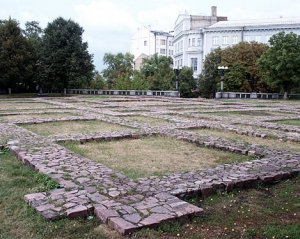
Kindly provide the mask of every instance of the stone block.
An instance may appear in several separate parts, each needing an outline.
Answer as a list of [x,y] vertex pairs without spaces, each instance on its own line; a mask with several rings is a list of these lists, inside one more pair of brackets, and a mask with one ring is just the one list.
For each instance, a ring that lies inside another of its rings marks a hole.
[[120,216],[118,212],[114,210],[110,209],[104,209],[103,207],[99,207],[95,206],[94,211],[96,216],[101,219],[104,223],[107,223],[109,218],[115,217],[119,217]]
[[82,218],[83,218],[87,217],[88,213],[87,211],[87,207],[86,206],[78,205],[78,206],[71,208],[67,210],[66,209],[66,214],[69,219]]
[[213,192],[213,187],[208,185],[202,185],[200,186],[201,192],[201,196],[205,197],[210,196]]
[[114,229],[120,233],[122,235],[127,235],[135,231],[140,227],[138,226],[137,226],[119,217],[112,217],[114,218],[110,218],[108,222],[108,226]]

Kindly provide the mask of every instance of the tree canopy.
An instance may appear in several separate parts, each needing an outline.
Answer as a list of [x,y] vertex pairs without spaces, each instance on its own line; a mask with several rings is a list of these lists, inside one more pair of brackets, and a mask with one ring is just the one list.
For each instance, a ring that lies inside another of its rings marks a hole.
[[9,20],[1,22],[0,27],[0,86],[4,87],[9,88],[9,93],[11,93],[11,88],[25,87],[28,86],[31,77],[33,73],[34,55],[34,49],[27,39],[23,36],[21,28],[16,20],[9,19]]
[[226,75],[225,88],[228,91],[234,91],[253,92],[258,91],[260,87],[259,82],[261,78],[261,75],[258,69],[257,64],[258,59],[263,55],[266,50],[266,45],[254,41],[250,43],[246,42],[242,42],[233,46],[225,48],[222,52],[221,59],[221,65],[227,66],[230,69]]
[[144,79],[148,82],[150,91],[151,90],[174,90],[175,88],[175,76],[174,72],[172,68],[173,61],[172,57],[163,56],[159,56],[157,53],[152,56],[148,58],[143,58],[142,65],[140,72]]
[[55,88],[60,89],[69,87],[74,88],[79,87],[92,78],[94,69],[93,60],[93,56],[88,53],[88,44],[82,41],[83,28],[77,23],[71,20],[66,20],[60,17],[48,24],[44,31],[42,39],[41,55],[40,62],[42,70],[42,84],[49,89]]
[[218,91],[218,84],[220,80],[220,79],[217,68],[221,61],[221,55],[222,51],[219,47],[206,56],[204,63],[204,67],[201,74],[199,76],[198,83],[199,93],[201,97],[208,98],[214,98],[215,93]]
[[296,34],[292,33],[286,34],[285,32],[281,32],[274,35],[269,39],[270,45],[265,54],[258,60],[259,67],[263,75],[263,82],[264,82],[274,87],[278,88],[282,87],[284,91],[284,98],[287,98],[287,94],[293,87],[297,86],[300,82],[300,42],[300,37]]
[[196,94],[192,91],[196,89],[196,82],[193,76],[193,71],[190,67],[186,67],[186,66],[182,68],[179,75],[179,89],[181,97],[185,98],[189,98],[197,96],[196,95]]
[[128,52],[124,54],[122,53],[113,54],[111,53],[105,53],[103,59],[104,65],[107,65],[107,68],[102,71],[103,76],[106,80],[108,88],[111,89],[115,89],[117,82],[127,76],[128,78],[132,77],[133,71],[133,62],[134,56]]

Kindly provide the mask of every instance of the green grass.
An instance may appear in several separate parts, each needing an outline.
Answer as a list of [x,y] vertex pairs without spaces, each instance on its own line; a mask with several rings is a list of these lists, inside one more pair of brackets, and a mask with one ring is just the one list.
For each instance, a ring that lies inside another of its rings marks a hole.
[[93,120],[89,121],[70,121],[56,122],[52,122],[40,124],[18,124],[28,130],[40,135],[44,136],[55,135],[68,134],[68,135],[72,134],[100,132],[107,131],[116,131],[128,129],[128,127],[115,124],[111,123],[108,123],[96,120]]
[[145,123],[153,125],[159,125],[172,123],[170,121],[162,119],[156,118],[147,117],[138,115],[134,116],[128,116],[122,117],[122,118],[134,121],[140,123]]
[[233,153],[205,147],[199,147],[193,144],[175,139],[157,136],[155,137],[146,137],[139,139],[131,139],[115,141],[91,142],[83,144],[75,143],[63,143],[62,145],[70,150],[75,152],[96,162],[103,164],[112,169],[121,173],[134,180],[138,180],[138,178],[143,178],[152,176],[156,176],[160,177],[168,173],[176,172],[180,172],[192,170],[198,170],[209,167],[213,167],[220,164],[229,163],[238,163],[252,160],[253,157]]
[[300,119],[296,119],[298,120],[290,120],[276,121],[278,124],[283,124],[295,126],[300,126]]
[[[70,220],[66,219],[50,222],[45,221],[42,217],[35,212],[33,208],[28,207],[24,199],[24,195],[37,192],[41,188],[45,187],[45,181],[40,174],[38,174],[29,168],[23,165],[14,157],[12,153],[4,152],[0,156],[0,216],[0,239],[27,238],[43,239],[46,238],[100,238],[108,238],[99,230],[97,230],[100,224],[99,219],[85,220]],[[49,178],[45,180],[49,183]]]

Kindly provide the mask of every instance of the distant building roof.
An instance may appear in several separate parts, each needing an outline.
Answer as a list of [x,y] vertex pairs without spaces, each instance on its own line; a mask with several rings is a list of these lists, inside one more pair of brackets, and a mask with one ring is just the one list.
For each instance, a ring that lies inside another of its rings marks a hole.
[[206,29],[217,28],[239,27],[248,26],[267,26],[295,24],[299,24],[300,27],[300,17],[295,17],[293,18],[278,18],[264,19],[260,19],[240,20],[236,20],[224,21],[220,21],[206,28]]
[[154,35],[158,35],[172,37],[174,36],[169,33],[161,31],[153,31],[155,30],[151,31]]

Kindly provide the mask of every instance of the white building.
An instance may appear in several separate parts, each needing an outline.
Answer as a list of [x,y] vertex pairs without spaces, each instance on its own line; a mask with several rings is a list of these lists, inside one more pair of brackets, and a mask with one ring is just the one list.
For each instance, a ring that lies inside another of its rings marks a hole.
[[204,16],[190,15],[186,12],[179,15],[175,22],[174,33],[174,38],[173,42],[174,48],[174,56],[173,54],[174,66],[176,68],[180,68],[184,66],[188,66],[192,68],[194,72],[194,78],[196,78],[201,72],[203,62],[201,61],[204,57],[203,49],[205,48],[205,45],[203,29],[207,27],[220,21],[226,21],[228,17],[217,17],[217,8],[213,6],[211,9],[211,16]]
[[173,43],[174,47],[174,53],[173,57],[174,61],[174,67],[179,68],[185,66],[191,67],[194,71],[194,76],[195,78],[201,73],[205,56],[220,46],[223,49],[243,41],[251,42],[252,41],[256,41],[262,43],[267,43],[271,36],[282,31],[288,33],[292,32],[300,35],[300,17],[294,18],[259,19],[253,20],[229,21],[228,22],[227,17],[217,17],[217,7],[212,7],[211,12],[211,16],[197,16],[189,15],[188,13],[180,14],[175,22]]
[[157,31],[151,30],[151,26],[147,27],[143,27],[138,29],[136,33],[132,36],[131,41],[130,53],[134,55],[135,69],[140,69],[141,64],[143,58],[153,56],[156,52],[160,57],[160,55],[167,56],[173,56],[173,36],[169,33],[161,31]]

